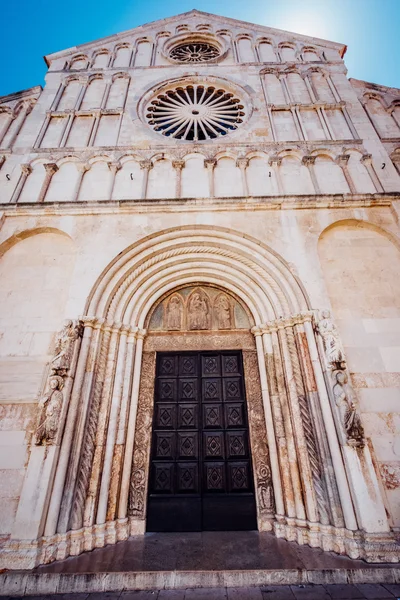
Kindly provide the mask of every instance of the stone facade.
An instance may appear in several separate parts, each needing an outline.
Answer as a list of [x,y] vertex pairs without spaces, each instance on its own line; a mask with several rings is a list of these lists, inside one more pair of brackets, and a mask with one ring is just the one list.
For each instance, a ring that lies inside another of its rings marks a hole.
[[239,349],[243,351],[258,512],[258,527],[290,540],[378,562],[400,560],[396,539],[400,528],[400,227],[400,91],[346,78],[343,45],[193,11],[45,57],[49,67],[43,91],[38,87],[0,99],[0,429],[1,561],[8,568],[29,568],[145,532],[149,450],[154,381],[155,352],[172,348],[178,350]]

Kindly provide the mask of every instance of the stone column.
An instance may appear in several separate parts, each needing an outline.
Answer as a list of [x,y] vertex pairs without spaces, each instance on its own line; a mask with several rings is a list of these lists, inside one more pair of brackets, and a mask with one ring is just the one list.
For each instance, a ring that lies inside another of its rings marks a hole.
[[282,159],[279,157],[275,155],[276,156],[271,156],[268,162],[271,167],[273,167],[276,163],[276,167],[272,169],[275,173],[277,182],[278,190],[279,195],[283,195],[284,191],[279,168],[281,165]]
[[39,148],[42,142],[50,122],[51,118],[51,112],[48,111],[45,118],[38,135],[34,143],[33,147],[35,148]]
[[116,175],[119,169],[121,169],[121,165],[118,160],[113,162],[109,162],[108,165],[111,175],[109,185],[108,193],[107,195],[109,200],[113,199],[112,198],[114,187],[115,185]]
[[255,337],[260,377],[262,396],[266,426],[268,438],[268,443],[270,455],[271,470],[274,492],[275,502],[277,515],[285,516],[285,509],[281,478],[278,455],[275,433],[274,421],[272,415],[271,404],[269,395],[266,370],[262,336],[262,329],[255,327],[251,330]]
[[209,188],[209,192],[210,198],[214,198],[215,196],[214,174],[214,170],[216,166],[217,162],[216,159],[205,159],[204,162],[205,167],[207,168],[208,174]]
[[78,177],[75,188],[73,193],[72,200],[74,202],[78,200],[81,187],[84,175],[86,172],[90,167],[86,164],[79,163],[76,165],[78,172]]
[[144,338],[146,334],[146,330],[139,330],[136,335],[137,341],[136,340],[134,367],[131,398],[128,421],[122,474],[120,495],[118,511],[118,519],[126,519],[127,513],[129,492],[135,434],[135,430],[138,402],[140,382],[143,345]]
[[18,202],[18,200],[21,194],[22,190],[29,175],[32,171],[32,167],[28,164],[23,163],[21,166],[21,173],[15,189],[10,199],[10,203],[14,203]]
[[249,159],[245,158],[238,158],[236,162],[236,166],[239,167],[241,174],[242,186],[243,190],[243,194],[246,198],[249,195],[247,179],[246,172],[246,170],[249,164]]
[[399,106],[397,103],[396,105],[392,105],[388,110],[389,113],[392,117],[397,126],[400,128],[400,116],[397,116],[395,110],[395,109],[400,107]]
[[15,117],[16,124],[15,128],[11,137],[7,146],[11,149],[24,123],[27,116],[32,110],[32,106],[26,103],[20,110],[19,114]]
[[317,108],[317,112],[323,129],[327,140],[328,139],[336,140],[335,135],[333,130],[330,125],[329,120],[325,112],[325,111],[324,107],[318,106]]
[[295,105],[295,106],[291,108],[295,125],[299,135],[299,139],[303,139],[307,141],[308,139],[307,133],[304,126],[301,116],[299,105]]
[[351,119],[346,106],[345,107],[345,103],[341,103],[341,110],[347,124],[354,139],[359,139],[360,137]]
[[329,74],[324,74],[324,78],[325,77],[327,81],[331,91],[334,97],[336,102],[341,102],[341,99],[339,94]]
[[181,183],[182,169],[184,168],[185,164],[186,163],[182,160],[172,160],[172,165],[176,172],[175,185],[175,197],[180,199],[181,195]]
[[303,156],[302,160],[302,164],[304,164],[308,169],[310,173],[310,175],[315,191],[316,194],[320,194],[322,193],[320,189],[319,185],[315,172],[315,168],[314,168],[316,157],[314,156]]
[[311,99],[312,104],[313,103],[317,103],[318,99],[318,96],[316,91],[308,74],[303,74],[302,77],[304,81]]
[[[92,339],[92,335],[95,328],[99,332],[102,323],[93,318],[83,316],[82,320],[84,327],[83,336],[76,368],[74,382],[72,390],[67,418],[54,480],[46,522],[44,535],[51,536],[59,531],[64,533],[67,529],[74,487],[74,481],[66,483],[67,471],[70,463],[78,465],[80,458],[80,448],[78,443],[76,447],[76,452],[71,455],[71,451],[74,437],[78,439],[83,433],[83,426],[85,422],[94,370],[94,355],[88,360]],[[64,510],[59,511],[63,504]]]
[[0,147],[2,147],[2,142],[10,127],[12,122],[13,122],[14,118],[11,111],[9,113],[7,110],[8,114],[8,118],[4,124],[0,131]]
[[366,154],[361,157],[361,161],[365,166],[372,180],[377,191],[383,193],[384,189],[377,175],[373,164],[372,155],[370,154]]
[[64,128],[64,130],[62,134],[59,146],[63,147],[67,145],[68,139],[74,120],[75,116],[73,112],[74,111],[69,111],[69,114],[66,114],[66,124]]
[[348,483],[338,440],[336,433],[335,426],[326,387],[323,373],[311,322],[310,320],[306,320],[304,326],[309,350],[317,387],[320,403],[321,410],[335,474],[345,522],[346,529],[357,530],[357,523],[354,511]]
[[140,161],[140,167],[143,172],[142,190],[141,195],[141,200],[146,199],[147,195],[148,184],[149,172],[152,167],[153,169],[153,164],[151,160],[142,160],[144,161]]
[[37,201],[39,203],[44,202],[46,194],[50,185],[53,176],[58,170],[58,166],[54,163],[48,163],[44,165],[46,173]]
[[336,160],[337,164],[341,167],[345,177],[347,183],[352,194],[356,194],[357,192],[352,179],[347,165],[350,158],[350,155],[342,154],[344,155],[341,155],[337,156]]
[[96,136],[100,121],[101,115],[101,109],[97,109],[92,111],[94,121],[92,127],[91,132],[89,137],[88,146],[93,146],[95,141]]

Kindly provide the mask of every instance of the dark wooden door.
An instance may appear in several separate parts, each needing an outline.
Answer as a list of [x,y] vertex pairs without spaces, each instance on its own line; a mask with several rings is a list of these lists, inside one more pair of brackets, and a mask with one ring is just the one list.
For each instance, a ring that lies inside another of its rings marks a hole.
[[246,404],[241,352],[227,352],[217,353],[161,353],[157,355],[157,361],[147,522],[147,531],[253,530],[257,528]]

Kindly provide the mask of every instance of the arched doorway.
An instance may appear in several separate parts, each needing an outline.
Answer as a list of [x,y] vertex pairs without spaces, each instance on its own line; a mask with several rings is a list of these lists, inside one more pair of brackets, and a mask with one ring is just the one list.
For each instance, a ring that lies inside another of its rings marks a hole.
[[[249,421],[258,530],[274,530],[276,535],[293,541],[372,560],[380,559],[383,544],[392,544],[388,523],[383,519],[369,520],[369,528],[360,536],[362,510],[368,510],[367,495],[357,519],[352,498],[359,488],[362,474],[345,468],[342,450],[331,407],[331,392],[324,374],[324,362],[313,326],[317,312],[311,310],[304,290],[283,259],[257,240],[227,229],[196,226],[169,229],[143,239],[119,255],[103,272],[94,286],[81,319],[83,336],[69,375],[73,380],[72,392],[64,397],[68,412],[64,430],[59,432],[60,440],[59,452],[49,455],[54,475],[48,482],[49,505],[43,508],[41,544],[36,563],[48,562],[116,542],[146,531],[146,512],[157,353],[172,352],[220,353],[226,351],[242,352]],[[230,319],[234,300],[248,318],[246,327],[229,330],[221,326]],[[208,293],[210,310],[221,293],[229,300],[221,304],[220,315],[211,311],[202,330],[200,305]],[[197,308],[184,314],[178,304],[196,295]],[[157,320],[166,318],[166,331],[157,328]],[[363,446],[363,461],[369,461],[368,448]],[[380,506],[380,498],[374,495],[375,506]],[[181,340],[171,349],[172,338]],[[177,298],[186,289],[188,297]],[[176,306],[169,312],[169,302]],[[355,447],[347,452],[360,452]]]

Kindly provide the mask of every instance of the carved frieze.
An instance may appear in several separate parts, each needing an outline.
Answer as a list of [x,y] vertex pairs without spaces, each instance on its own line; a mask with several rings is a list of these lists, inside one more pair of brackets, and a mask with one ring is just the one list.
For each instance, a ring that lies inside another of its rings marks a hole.
[[195,286],[175,291],[158,305],[150,318],[149,331],[204,331],[211,330],[226,331],[238,329],[251,329],[250,320],[245,310],[237,300],[228,294],[210,286]]

